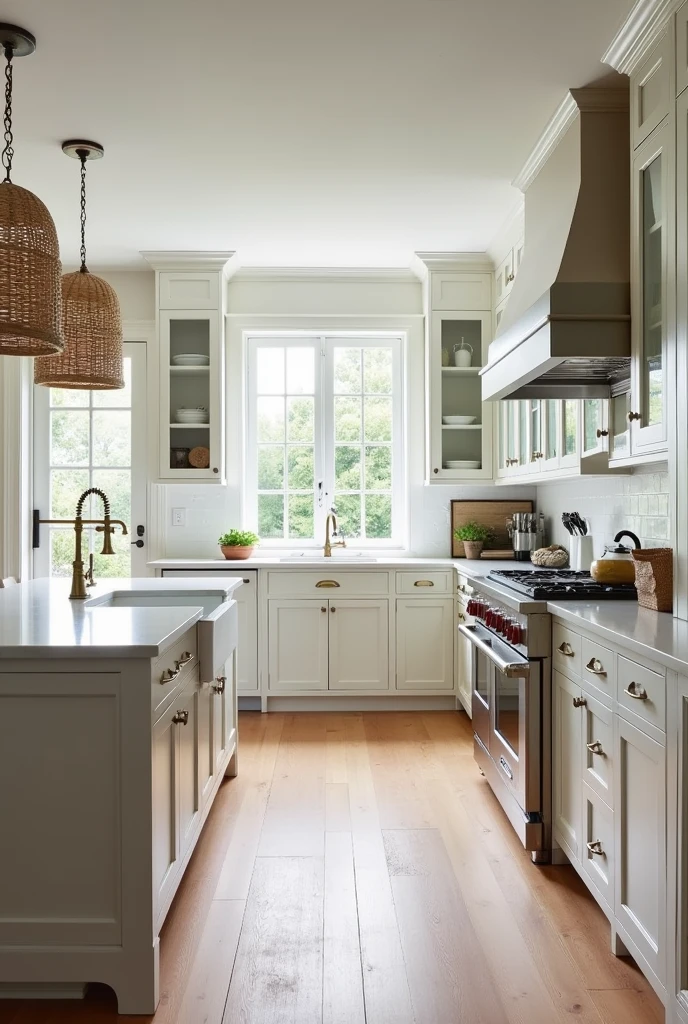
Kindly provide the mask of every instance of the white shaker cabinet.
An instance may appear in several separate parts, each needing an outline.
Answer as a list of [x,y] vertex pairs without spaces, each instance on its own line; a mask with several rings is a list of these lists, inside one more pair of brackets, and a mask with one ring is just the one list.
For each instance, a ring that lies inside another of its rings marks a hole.
[[664,983],[666,973],[665,950],[666,856],[665,817],[666,785],[664,744],[657,741],[623,717],[617,715],[615,757],[617,768],[615,797],[617,870],[616,875],[615,916],[660,982]]
[[397,599],[397,689],[413,689],[450,690],[454,688],[453,669],[453,644],[454,598],[427,598],[407,599]]
[[269,601],[268,623],[269,645],[268,657],[269,671],[269,688],[273,691],[328,690],[329,618],[328,600],[273,599]]
[[389,602],[385,600],[330,599],[329,604],[329,690],[387,690],[389,685]]
[[582,792],[581,761],[582,714],[584,700],[580,685],[572,681],[557,670],[552,671],[553,701],[552,745],[553,755],[553,826],[554,838],[571,858],[581,859],[581,814]]

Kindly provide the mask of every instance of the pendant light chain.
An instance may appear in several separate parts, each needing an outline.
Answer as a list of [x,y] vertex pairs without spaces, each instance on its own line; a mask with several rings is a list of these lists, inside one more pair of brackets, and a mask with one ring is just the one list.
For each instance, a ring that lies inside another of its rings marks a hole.
[[13,67],[12,63],[13,51],[12,47],[7,45],[3,48],[6,60],[5,79],[4,144],[2,152],[2,164],[5,169],[5,181],[10,183],[12,162],[14,154],[12,124],[12,101]]
[[81,164],[81,183],[80,202],[81,210],[80,214],[81,234],[81,246],[80,250],[81,262],[80,273],[87,273],[86,258],[85,232],[86,222],[86,166],[87,154],[83,150],[79,152],[79,157]]

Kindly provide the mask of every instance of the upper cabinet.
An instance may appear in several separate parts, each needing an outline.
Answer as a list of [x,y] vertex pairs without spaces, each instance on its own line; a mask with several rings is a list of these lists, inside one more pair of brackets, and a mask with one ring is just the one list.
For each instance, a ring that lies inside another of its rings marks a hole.
[[669,254],[669,220],[673,212],[667,183],[672,151],[670,121],[664,120],[635,151],[633,162],[632,198],[632,359],[631,406],[629,413],[631,428],[631,454],[640,456],[667,450],[666,398],[667,364],[667,289]]
[[670,113],[671,58],[671,45],[669,32],[665,32],[631,74],[631,138],[633,147],[637,148],[663,120]]
[[417,254],[425,267],[426,363],[426,483],[490,480],[493,475],[492,445],[494,409],[491,403],[483,403],[479,371],[486,361],[488,346],[492,337],[492,275],[487,262],[475,267],[450,254]]
[[173,253],[146,253],[146,258],[156,271],[157,316],[159,351],[159,480],[164,481],[225,483],[225,438],[224,267],[232,253],[195,254]]

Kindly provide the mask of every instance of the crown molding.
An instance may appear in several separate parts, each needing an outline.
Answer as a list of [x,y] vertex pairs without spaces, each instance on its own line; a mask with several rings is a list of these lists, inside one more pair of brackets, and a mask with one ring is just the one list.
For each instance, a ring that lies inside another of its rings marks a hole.
[[422,281],[426,280],[429,272],[443,272],[447,273],[456,272],[492,272],[493,266],[491,259],[485,252],[416,252],[411,262],[411,268],[415,276]]
[[407,267],[394,268],[362,267],[248,267],[239,267],[232,275],[232,281],[282,282],[307,281],[311,283],[328,283],[345,281],[347,283],[417,283],[417,276]]
[[602,57],[602,62],[629,76],[664,31],[670,19],[684,0],[638,0],[635,4],[607,50]]
[[156,329],[155,320],[139,319],[123,319],[122,323],[123,337],[123,342],[135,342],[144,341],[149,342],[154,338]]
[[172,271],[176,270],[189,271],[221,271],[235,255],[235,251],[141,251],[140,254],[155,271]]
[[521,169],[511,183],[524,193],[537,175],[579,113],[579,107],[571,92],[568,92],[554,113],[552,117],[537,141],[530,155]]

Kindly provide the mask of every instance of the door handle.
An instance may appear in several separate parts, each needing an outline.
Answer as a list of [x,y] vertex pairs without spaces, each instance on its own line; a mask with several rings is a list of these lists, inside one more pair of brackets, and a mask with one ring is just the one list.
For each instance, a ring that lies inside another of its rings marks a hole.
[[193,660],[194,655],[190,652],[184,651],[177,662],[177,668],[180,669]]
[[604,756],[604,751],[600,742],[601,741],[594,741],[590,743],[586,743],[586,747],[592,753],[600,756]]
[[530,663],[525,659],[515,662],[508,662],[500,657],[487,640],[483,640],[478,634],[475,626],[467,625],[458,625],[458,632],[468,639],[473,646],[483,653],[492,664],[504,675],[509,678],[527,678],[530,674]]
[[135,546],[139,549],[145,547],[143,539],[139,539],[131,543],[131,546]]
[[568,642],[563,642],[558,646],[558,651],[565,656],[570,657],[574,657],[574,652],[571,646]]
[[172,719],[173,724],[178,724],[187,725],[189,718],[189,714],[188,710],[181,710],[176,712]]
[[583,707],[587,705],[587,699],[580,697],[573,697],[572,701],[574,708],[578,708]]
[[218,695],[222,695],[225,691],[226,685],[226,677],[222,676],[217,676],[214,684],[211,684],[211,688],[214,693]]
[[586,843],[587,848],[591,853],[595,855],[604,856],[604,852],[601,841],[592,841]]

